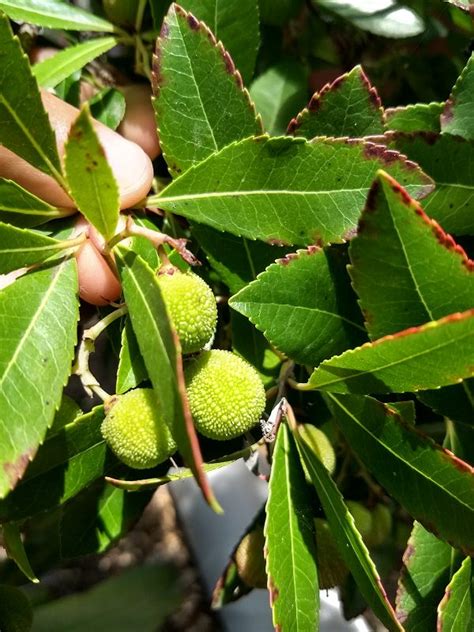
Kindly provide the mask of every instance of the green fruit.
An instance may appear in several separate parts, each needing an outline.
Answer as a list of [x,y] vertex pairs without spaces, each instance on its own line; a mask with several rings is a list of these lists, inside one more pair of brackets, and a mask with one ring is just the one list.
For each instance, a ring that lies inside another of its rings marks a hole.
[[377,504],[371,512],[372,518],[372,527],[368,536],[367,540],[370,545],[376,547],[384,543],[390,535],[392,527],[392,516],[389,508],[385,505],[381,504]]
[[372,528],[372,515],[368,509],[358,502],[350,500],[346,502],[348,508],[354,519],[355,525],[357,529],[365,541],[368,537]]
[[135,24],[138,2],[138,0],[102,0],[104,12],[109,20],[118,25],[126,27],[133,27]]
[[190,271],[183,273],[171,266],[164,269],[158,276],[159,285],[167,308],[170,319],[179,337],[183,354],[196,353],[212,340],[215,332],[217,320],[217,312],[216,301],[211,289],[200,277]]
[[255,588],[267,588],[267,577],[265,567],[264,551],[265,541],[262,527],[257,527],[256,529],[246,534],[239,544],[234,556],[238,574],[247,586]]
[[121,461],[132,468],[141,469],[151,468],[164,461],[176,450],[176,445],[160,412],[152,389],[136,389],[112,399],[109,405],[109,409],[101,427],[102,435],[111,449]]
[[29,600],[23,591],[15,587],[7,585],[0,585],[0,630],[3,632],[26,632],[30,630],[33,622],[33,611]]
[[[306,436],[310,442],[313,450],[330,474],[334,473],[336,465],[336,456],[331,443],[325,433],[311,424],[305,424]],[[303,466],[307,474],[306,468],[303,463]],[[310,480],[308,473],[306,478]]]
[[206,437],[218,440],[226,440],[237,437],[252,428],[259,420],[265,407],[266,398],[262,382],[258,374],[252,366],[240,357],[228,351],[218,350],[204,351],[185,368],[186,386],[191,413],[197,430]]
[[330,527],[327,521],[323,519],[318,518],[314,520],[315,528],[316,552],[319,587],[321,589],[328,589],[343,583],[349,574],[347,567],[339,552],[334,538],[331,532]]

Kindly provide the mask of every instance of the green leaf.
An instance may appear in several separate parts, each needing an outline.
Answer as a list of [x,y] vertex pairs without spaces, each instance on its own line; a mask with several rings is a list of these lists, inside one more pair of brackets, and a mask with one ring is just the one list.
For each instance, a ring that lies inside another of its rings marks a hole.
[[118,127],[125,114],[126,108],[126,102],[123,93],[114,88],[105,88],[92,97],[88,102],[89,104],[91,115],[95,120],[98,120],[109,127],[114,130]]
[[204,251],[209,262],[221,279],[229,288],[232,293],[236,293],[256,278],[259,273],[278,258],[284,256],[289,252],[288,248],[282,248],[277,246],[239,238],[229,233],[225,233],[207,226],[197,224],[192,227],[192,234]]
[[143,632],[154,632],[162,626],[165,620],[178,606],[181,600],[181,590],[176,569],[170,566],[146,565],[129,569],[119,575],[102,582],[87,591],[50,602],[35,609],[35,614],[32,632],[50,632],[57,628],[58,622],[67,622],[68,632],[82,632],[87,629],[105,632],[129,632],[134,629]]
[[255,63],[260,42],[258,3],[253,0],[182,0],[181,6],[207,25],[217,40],[221,41],[232,57],[245,82],[249,82],[254,72]]
[[367,4],[367,0],[350,0],[343,2],[339,0],[312,0],[316,6],[322,6],[353,23],[356,27],[379,36],[398,39],[412,37],[419,35],[425,30],[425,24],[419,15],[407,7],[400,8],[396,0],[384,0],[378,3]]
[[433,102],[428,104],[423,103],[392,108],[387,108],[384,113],[385,125],[387,130],[409,133],[414,132],[427,132],[440,133],[441,129],[440,121],[440,117],[443,111],[444,103]]
[[370,397],[346,396],[330,394],[325,398],[345,438],[364,464],[380,483],[413,517],[438,536],[468,552],[474,552],[474,532],[471,527],[474,516],[474,469],[415,429],[412,424],[404,422],[393,408]]
[[157,44],[156,55],[154,59],[154,104],[161,147],[171,173],[176,175],[201,161],[214,152],[233,142],[261,132],[261,124],[255,113],[247,91],[243,87],[240,75],[235,69],[233,62],[221,43],[217,43],[214,37],[207,27],[174,3],[166,16]]
[[[40,170],[54,177],[60,184],[64,185],[55,137],[44,108],[36,82],[31,71],[27,56],[23,52],[18,38],[13,35],[8,19],[0,12],[0,144],[15,153]],[[0,8],[6,3],[0,2]]]
[[59,29],[83,31],[112,32],[116,29],[111,23],[104,19],[61,0],[0,0],[0,7],[12,20],[24,21],[52,29]]
[[441,128],[443,133],[461,137],[470,141],[474,140],[474,124],[472,116],[472,111],[474,107],[474,54],[470,58],[458,79],[449,98],[446,102],[444,109],[441,115]]
[[120,394],[124,393],[131,389],[135,388],[142,382],[146,380],[148,376],[141,352],[129,318],[127,318],[125,326],[122,330],[121,345],[116,382],[116,392]]
[[[385,174],[380,173],[371,190],[368,202],[361,217],[358,234],[349,247],[352,265],[349,269],[366,321],[366,326],[370,336],[374,339],[458,312],[469,309],[473,305],[474,287],[473,263],[469,261],[463,250],[434,222],[428,218],[420,206],[391,178]],[[421,400],[451,418],[472,421],[474,409],[474,397],[470,392],[471,380],[461,384],[421,394]]]
[[413,196],[422,197],[431,190],[430,180],[417,169],[407,165],[403,157],[371,143],[329,139],[318,139],[310,143],[300,138],[270,138],[263,136],[256,139],[250,138],[227,147],[188,171],[165,188],[159,195],[149,198],[147,203],[184,216],[192,220],[241,236],[277,243],[308,245],[316,242],[341,241],[355,230],[358,217],[373,178],[378,170],[389,162],[388,171],[406,186]]
[[445,231],[459,235],[474,234],[474,203],[473,198],[474,184],[474,141],[467,141],[459,137],[422,133],[407,135],[400,133],[394,133],[391,138],[395,141],[396,148],[418,164],[436,183],[436,188],[424,202],[424,210],[431,217],[440,223]]
[[356,528],[353,517],[345,504],[342,496],[327,470],[320,460],[318,447],[314,444],[314,434],[303,424],[294,428],[294,434],[302,458],[319,498],[340,553],[354,577],[360,590],[366,601],[383,624],[391,631],[400,631],[401,627],[397,622],[394,611],[387,598],[374,564],[360,534]]
[[168,425],[186,464],[191,468],[207,502],[215,509],[219,508],[202,468],[202,458],[197,437],[190,414],[185,393],[180,355],[175,344],[176,335],[170,325],[156,275],[146,262],[135,253],[124,248],[118,248],[114,250],[119,268],[124,294],[133,328],[144,362],[162,411],[164,420]]
[[474,353],[474,309],[461,313],[454,314],[439,320],[430,322],[420,327],[414,327],[363,345],[324,362],[313,372],[308,384],[313,388],[338,393],[357,393],[362,394],[395,392],[400,393],[431,389],[456,383],[474,375],[472,360]]
[[312,499],[298,458],[298,454],[286,424],[282,423],[278,432],[273,457],[269,487],[269,495],[266,507],[266,519],[264,528],[266,543],[267,572],[273,616],[273,623],[276,628],[285,631],[296,631],[317,630],[319,625],[319,601],[318,578],[316,564],[316,547],[314,529]]
[[129,494],[122,490],[110,486],[99,480],[97,485],[76,498],[75,502],[67,503],[63,509],[60,526],[60,538],[61,558],[67,559],[105,552],[115,542],[128,531],[139,518],[151,498],[152,494],[148,492],[137,494]]
[[367,339],[361,316],[346,270],[348,260],[345,249],[339,248],[318,249],[318,247],[288,255],[269,267],[252,282],[229,300],[231,307],[249,318],[274,346],[300,364],[318,365],[322,360],[362,343]]
[[293,115],[306,104],[307,96],[307,71],[302,64],[292,60],[286,60],[269,68],[256,79],[250,87],[250,95],[255,104],[257,110],[262,117],[264,128],[270,135],[281,135],[285,134],[288,124]]
[[384,130],[383,121],[383,111],[379,97],[376,90],[370,83],[361,66],[357,66],[349,72],[343,75],[314,95],[308,105],[288,126],[288,133],[310,139],[319,136],[361,138],[365,136],[382,134]]
[[117,225],[119,214],[119,189],[111,168],[107,161],[103,148],[94,129],[88,106],[85,105],[70,130],[68,140],[65,147],[65,165],[68,182],[71,193],[80,211],[93,226],[108,240],[113,236]]
[[69,375],[76,339],[76,326],[78,318],[77,283],[75,260],[67,260],[53,267],[48,267],[25,275],[0,292],[0,461],[0,499],[17,484],[51,424],[60,401],[63,387]]
[[302,5],[304,0],[259,0],[259,8],[262,22],[273,25],[282,25],[296,15]]
[[24,189],[15,182],[11,180],[0,178],[0,221],[7,222],[22,227],[33,227],[47,222],[53,219],[60,218],[75,213],[75,209],[59,209],[45,202]]
[[374,339],[441,318],[455,312],[462,312],[472,307],[474,294],[474,265],[453,239],[425,214],[421,206],[411,199],[392,177],[380,171],[371,189],[366,206],[362,214],[357,235],[351,242],[349,251],[352,265],[349,269],[354,288],[359,296],[369,335]]
[[45,441],[27,470],[24,478],[7,498],[0,502],[0,522],[23,520],[44,511],[50,511],[72,498],[95,480],[117,467],[117,461],[108,450],[99,429],[105,416],[101,405],[69,424]]
[[0,222],[0,274],[7,273],[14,270],[44,261],[53,255],[65,249],[66,243],[51,238],[33,230],[24,229]]
[[30,632],[33,619],[33,611],[29,600],[23,591],[12,586],[4,585],[0,585],[0,629],[5,632]]
[[30,565],[23,543],[20,530],[16,523],[10,523],[2,526],[3,540],[3,544],[10,559],[14,560],[16,564],[23,574],[33,583],[38,583],[39,581]]
[[421,524],[415,521],[414,526],[403,557],[403,567],[399,576],[396,603],[397,617],[404,627],[411,632],[423,632],[436,629],[436,609],[450,578],[450,571],[454,552],[451,546],[426,530]]
[[45,88],[55,87],[59,83],[75,72],[81,69],[87,64],[97,57],[108,51],[117,44],[117,40],[112,37],[107,37],[98,39],[92,39],[67,48],[57,53],[53,56],[33,66],[31,71],[37,80],[39,85]]
[[474,582],[473,561],[471,557],[466,557],[461,567],[453,577],[446,589],[445,595],[438,608],[438,616],[437,629],[443,632],[460,632],[472,630],[474,626]]

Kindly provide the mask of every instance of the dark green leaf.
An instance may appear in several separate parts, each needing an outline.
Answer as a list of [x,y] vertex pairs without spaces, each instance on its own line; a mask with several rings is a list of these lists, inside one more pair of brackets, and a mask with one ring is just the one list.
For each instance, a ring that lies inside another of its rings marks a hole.
[[427,132],[440,133],[441,129],[440,122],[440,118],[445,104],[433,102],[428,104],[423,103],[386,109],[384,113],[385,122],[385,126],[387,130],[409,133],[414,132]]
[[30,632],[33,619],[33,612],[29,600],[26,596],[23,591],[12,586],[0,585],[0,629],[4,632]]
[[345,396],[329,394],[326,400],[346,439],[361,460],[385,489],[417,520],[440,537],[468,552],[474,552],[474,532],[471,527],[474,516],[474,469],[442,448],[400,418],[397,412],[389,406],[369,397]]
[[217,39],[221,41],[232,57],[245,82],[249,82],[253,74],[255,63],[260,42],[258,4],[255,0],[182,0],[181,6],[200,20],[204,22]]
[[22,520],[46,510],[52,510],[73,497],[99,477],[112,472],[118,461],[107,451],[105,442],[99,430],[104,417],[103,407],[98,407],[89,413],[82,416],[49,438],[39,450],[34,460],[27,469],[25,477],[8,497],[0,503],[0,522]]
[[319,451],[314,442],[313,433],[302,424],[294,429],[294,433],[302,458],[319,498],[340,553],[354,577],[360,590],[366,601],[384,625],[391,631],[397,631],[401,630],[391,606],[381,585],[380,579],[374,564],[360,534],[356,528],[353,517],[344,502],[342,495],[318,456]]
[[10,559],[14,560],[16,564],[23,574],[33,583],[38,583],[39,581],[31,567],[30,563],[25,550],[18,524],[14,523],[4,524],[2,528],[3,538],[3,544]]
[[437,629],[441,632],[468,632],[474,628],[474,580],[473,561],[471,557],[467,557],[463,562],[461,567],[453,577],[446,589],[445,595],[438,608],[438,616]]
[[396,602],[396,611],[399,620],[405,628],[411,632],[423,632],[436,629],[436,609],[450,578],[450,572],[454,551],[451,546],[426,530],[421,524],[415,522],[403,559],[404,565],[400,574]]
[[474,379],[464,380],[461,385],[455,385],[436,390],[423,392],[418,395],[419,399],[440,414],[453,420],[465,423],[465,424],[474,425]]
[[92,39],[75,45],[58,52],[53,56],[33,66],[31,71],[37,80],[39,85],[45,88],[50,88],[55,86],[75,72],[81,69],[87,64],[97,57],[108,51],[117,44],[117,40],[112,37],[104,37],[106,38]]
[[204,225],[193,225],[192,234],[204,251],[211,265],[216,271],[221,279],[229,288],[232,293],[236,293],[256,278],[258,274],[277,259],[287,254],[290,249],[239,238],[229,233],[224,233]]
[[305,0],[259,0],[259,6],[261,19],[265,23],[275,25],[282,25],[297,14],[302,5]]
[[312,0],[315,4],[325,7],[340,16],[348,20],[361,29],[382,37],[396,38],[413,37],[422,33],[425,29],[424,23],[419,15],[407,7],[400,8],[396,0],[387,0],[372,7],[366,0],[348,0],[344,2],[340,0]]
[[257,110],[262,117],[264,128],[270,135],[281,135],[285,134],[289,122],[294,114],[304,106],[307,100],[307,72],[303,65],[292,60],[286,60],[270,68],[260,75],[252,84],[250,88],[250,95],[255,104]]
[[474,106],[474,55],[471,56],[463,71],[457,81],[450,96],[446,102],[441,118],[441,128],[443,133],[462,137],[467,140],[474,140],[474,124],[472,114]]
[[113,236],[117,225],[119,214],[119,189],[111,168],[105,156],[104,150],[94,129],[88,106],[84,106],[71,128],[65,148],[65,166],[71,193],[79,209],[86,218],[107,240]]
[[431,189],[430,180],[417,169],[406,164],[404,159],[380,146],[360,141],[318,139],[310,143],[301,138],[263,138],[249,139],[230,145],[188,171],[157,195],[148,199],[148,204],[182,215],[192,220],[241,236],[277,243],[308,245],[316,242],[341,241],[354,230],[372,180],[379,169],[384,166],[416,197],[424,197]]
[[470,262],[462,249],[434,222],[427,217],[423,210],[392,178],[381,172],[372,187],[367,204],[362,214],[357,235],[351,242],[349,251],[352,264],[349,271],[363,311],[370,336],[374,339],[441,318],[455,312],[461,312],[470,309],[474,303],[474,264]]
[[114,88],[105,88],[98,93],[88,101],[92,117],[96,120],[98,120],[112,129],[116,129],[124,117],[126,109],[126,103],[124,95],[118,90]]
[[149,565],[130,569],[93,587],[88,591],[53,601],[36,609],[32,632],[51,632],[58,629],[57,622],[66,622],[68,632],[83,632],[87,629],[105,632],[128,632],[135,630],[142,632],[154,632],[161,627],[165,620],[179,605],[181,598],[177,572],[173,568],[166,566]]
[[121,346],[120,353],[116,384],[116,392],[120,394],[138,386],[142,382],[148,378],[148,376],[141,352],[129,318],[127,318],[125,326],[122,330]]
[[175,345],[176,335],[170,325],[156,275],[146,262],[133,252],[123,248],[115,249],[125,298],[133,328],[146,368],[162,410],[164,420],[168,425],[186,463],[191,469],[208,503],[217,510],[219,506],[213,495],[202,468],[202,458],[197,437],[189,411],[185,393],[180,354]]
[[259,275],[256,281],[247,286],[230,299],[231,307],[249,318],[274,346],[299,363],[316,366],[323,360],[354,346],[361,344],[367,339],[361,316],[346,270],[348,260],[346,251],[341,248],[314,249],[288,255]]
[[33,230],[24,229],[0,222],[0,275],[14,270],[44,261],[53,255],[64,250],[65,246],[64,242],[58,241]]
[[420,166],[436,182],[436,188],[424,202],[424,210],[431,217],[440,223],[443,229],[447,232],[460,235],[467,234],[474,234],[474,199],[472,194],[474,190],[474,141],[467,141],[459,137],[422,133],[407,135],[400,133],[395,133],[392,137],[397,148]]
[[310,139],[319,136],[360,138],[367,136],[382,134],[384,130],[383,121],[383,110],[376,90],[370,83],[361,66],[356,66],[353,70],[343,75],[314,95],[308,105],[288,126],[288,133]]
[[53,29],[59,29],[83,31],[110,32],[114,31],[114,26],[104,19],[62,0],[0,0],[0,7],[12,20],[24,21],[41,26]]
[[151,493],[130,494],[99,481],[97,485],[76,498],[75,502],[67,503],[63,509],[60,526],[60,538],[61,556],[64,560],[90,554],[102,553],[127,532],[140,516],[151,498]]
[[234,141],[261,133],[261,124],[250,101],[247,91],[243,89],[241,77],[235,70],[233,62],[221,43],[217,43],[214,37],[207,27],[173,3],[164,22],[157,48],[154,63],[154,103],[161,146],[171,173],[178,174]]
[[7,222],[22,227],[33,227],[61,217],[75,213],[75,209],[59,209],[45,202],[24,189],[15,182],[0,178],[0,221]]
[[315,370],[310,379],[309,384],[313,388],[340,393],[358,393],[362,394],[396,392],[396,393],[413,392],[451,385],[473,376],[474,370],[471,359],[474,355],[474,309],[461,313],[457,313],[419,327],[414,327],[363,345],[324,362]]
[[318,579],[316,564],[316,550],[312,501],[298,457],[298,453],[286,425],[282,423],[279,428],[274,452],[269,487],[269,495],[266,507],[266,518],[265,527],[267,570],[274,625],[278,630],[296,631],[317,630],[319,623],[319,602]]
[[69,375],[76,338],[76,326],[78,317],[77,284],[77,274],[75,260],[67,260],[54,267],[48,267],[25,275],[0,292],[0,453],[2,466],[0,470],[0,497],[4,497],[20,479],[51,424],[60,401],[63,387]]
[[[36,81],[32,75],[28,60],[21,47],[18,38],[14,37],[7,18],[0,13],[0,144],[4,146],[42,171],[54,177],[60,184],[64,185],[55,138],[42,102]],[[6,3],[0,1],[0,9]]]

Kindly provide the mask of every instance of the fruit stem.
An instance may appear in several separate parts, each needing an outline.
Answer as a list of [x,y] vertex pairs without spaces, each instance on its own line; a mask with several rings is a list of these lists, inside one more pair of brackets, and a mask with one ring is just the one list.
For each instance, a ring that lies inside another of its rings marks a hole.
[[192,266],[200,265],[199,261],[186,247],[187,240],[182,238],[176,239],[164,233],[159,232],[144,226],[140,226],[136,224],[131,216],[128,216],[125,227],[122,231],[116,234],[108,243],[104,251],[106,253],[111,251],[111,249],[124,239],[137,236],[144,237],[159,251],[160,247],[167,244],[176,250],[187,263]]
[[91,397],[96,394],[103,402],[110,398],[110,394],[101,388],[100,384],[92,373],[89,366],[89,358],[91,354],[95,352],[95,341],[105,329],[117,319],[126,314],[128,310],[126,305],[120,307],[103,318],[90,328],[84,331],[78,353],[76,361],[73,368],[73,374],[78,375],[87,394]]

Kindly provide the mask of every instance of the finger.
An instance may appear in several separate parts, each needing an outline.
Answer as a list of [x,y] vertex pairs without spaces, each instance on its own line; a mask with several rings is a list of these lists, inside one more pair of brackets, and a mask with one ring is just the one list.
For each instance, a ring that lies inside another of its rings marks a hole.
[[126,110],[125,115],[117,131],[127,139],[136,143],[141,147],[153,161],[161,152],[156,126],[155,115],[151,100],[152,92],[149,86],[142,84],[133,84],[131,85],[123,86],[119,88],[126,100]]

